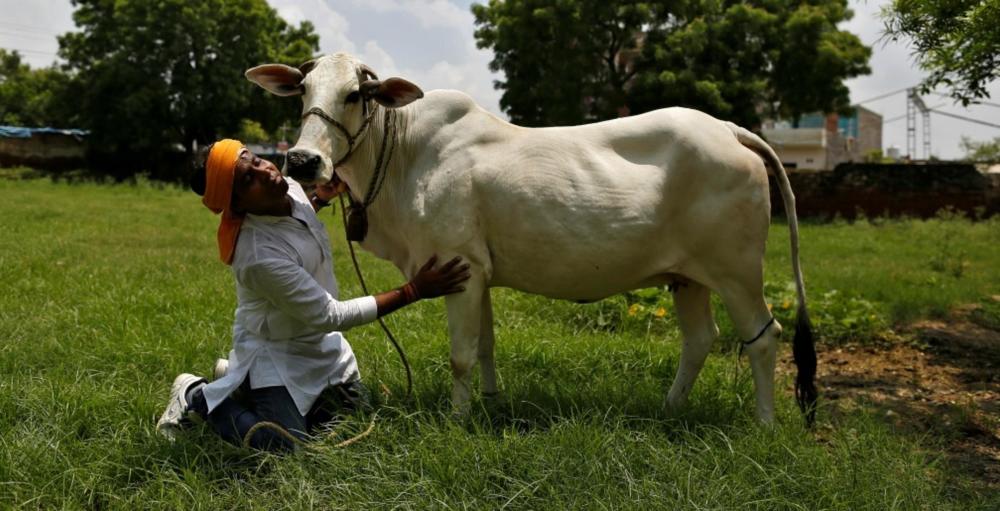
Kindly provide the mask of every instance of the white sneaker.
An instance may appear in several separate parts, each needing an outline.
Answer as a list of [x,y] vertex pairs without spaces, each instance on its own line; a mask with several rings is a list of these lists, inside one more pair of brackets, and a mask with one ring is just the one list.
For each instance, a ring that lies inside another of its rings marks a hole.
[[213,380],[218,380],[224,377],[227,373],[229,363],[227,359],[221,359],[221,358],[216,361],[213,371]]
[[206,380],[191,374],[183,373],[176,377],[172,385],[170,398],[164,411],[157,423],[156,427],[159,432],[171,441],[175,440],[176,436],[182,428],[182,423],[188,411],[188,403],[186,395],[187,391],[194,385],[205,382]]

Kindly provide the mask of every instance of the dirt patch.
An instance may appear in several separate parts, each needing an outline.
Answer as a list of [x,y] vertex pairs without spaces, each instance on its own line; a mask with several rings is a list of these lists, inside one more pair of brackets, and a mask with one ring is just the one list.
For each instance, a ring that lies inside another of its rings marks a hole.
[[[972,322],[977,310],[975,306],[967,306],[955,311],[946,321],[928,320],[915,323],[899,330],[900,341],[877,346],[850,345],[820,350],[818,376],[820,391],[834,414],[847,413],[859,407],[873,409],[901,431],[928,435],[942,442],[948,459],[955,467],[971,476],[991,490],[1000,489],[1000,331]],[[783,367],[794,368],[789,354]]]

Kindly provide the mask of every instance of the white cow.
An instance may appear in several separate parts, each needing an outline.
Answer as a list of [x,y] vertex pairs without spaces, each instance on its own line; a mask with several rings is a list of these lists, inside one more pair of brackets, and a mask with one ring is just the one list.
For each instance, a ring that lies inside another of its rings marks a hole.
[[555,298],[589,302],[637,288],[671,285],[683,338],[682,358],[665,403],[671,410],[684,405],[718,331],[710,310],[710,289],[720,294],[739,334],[745,339],[754,378],[757,418],[768,423],[774,418],[773,380],[780,325],[773,321],[763,295],[763,261],[770,218],[770,204],[766,163],[778,178],[791,232],[791,253],[798,294],[798,327],[793,349],[798,367],[797,395],[810,420],[816,397],[814,381],[816,358],[807,318],[803,281],[798,262],[798,241],[794,199],[784,170],[772,149],[752,132],[688,108],[668,108],[626,118],[575,127],[526,128],[513,125],[487,112],[461,91],[437,90],[424,95],[416,85],[396,77],[379,82],[373,71],[350,55],[339,53],[308,62],[298,69],[272,63],[247,70],[246,77],[276,95],[302,95],[304,117],[298,141],[288,155],[286,174],[307,182],[328,182],[335,174],[349,185],[354,202],[365,199],[385,137],[395,141],[383,185],[367,210],[369,226],[362,247],[395,264],[408,279],[432,253],[448,258],[458,254],[470,262],[472,275],[464,292],[446,297],[454,384],[451,403],[462,414],[470,401],[470,372],[479,360],[483,393],[497,393],[490,287],[507,287]]

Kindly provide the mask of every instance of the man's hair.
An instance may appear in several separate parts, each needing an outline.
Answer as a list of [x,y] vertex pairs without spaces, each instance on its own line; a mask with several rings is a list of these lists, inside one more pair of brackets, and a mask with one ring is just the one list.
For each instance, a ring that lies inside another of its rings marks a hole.
[[189,181],[189,185],[192,191],[200,196],[204,195],[206,187],[206,163],[209,155],[215,143],[213,143],[200,150],[196,156],[193,165],[193,169]]

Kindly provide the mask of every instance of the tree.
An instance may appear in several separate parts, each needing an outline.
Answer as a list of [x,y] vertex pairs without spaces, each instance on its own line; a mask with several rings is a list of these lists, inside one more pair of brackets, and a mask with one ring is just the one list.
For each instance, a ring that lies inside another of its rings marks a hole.
[[530,125],[572,124],[671,106],[689,106],[750,127],[759,125],[762,114],[786,116],[795,120],[799,115],[814,111],[832,112],[845,109],[849,103],[845,79],[868,72],[869,49],[854,35],[837,29],[836,24],[852,16],[844,0],[819,0],[793,4],[776,0],[745,2],[730,0],[671,0],[666,2],[537,0],[492,0],[486,5],[475,5],[477,45],[495,51],[491,69],[504,71],[508,79],[495,85],[504,90],[500,105],[515,122]]
[[507,79],[494,85],[504,91],[499,104],[515,123],[528,126],[567,125],[616,116],[619,109],[625,106],[626,85],[634,74],[625,56],[636,51],[641,26],[652,19],[648,3],[625,0],[490,0],[487,5],[473,4],[472,9],[478,27],[475,33],[478,48],[491,48],[495,54],[490,66],[493,71],[504,71]]
[[[245,69],[263,62],[281,62],[295,66],[309,59],[318,48],[318,38],[308,21],[292,28],[263,0],[203,0],[195,3],[182,0],[74,0],[74,21],[81,30],[60,36],[60,54],[73,74],[78,126],[91,129],[90,146],[101,154],[112,154],[125,165],[154,166],[180,146],[190,157],[196,143],[207,144],[224,135],[235,135],[240,129],[242,119],[254,119],[270,131],[297,115],[294,105],[267,99],[264,94],[243,79]],[[125,175],[139,169],[124,169]]]
[[28,65],[22,62],[20,54],[16,51],[10,52],[0,48],[0,124],[34,127],[46,126],[61,127],[71,127],[64,122],[68,108],[63,104],[68,77],[56,68],[31,69]]
[[965,154],[965,160],[975,162],[985,162],[989,163],[1000,162],[1000,137],[997,137],[990,141],[975,141],[968,137],[963,136],[961,140],[960,145]]
[[950,88],[950,95],[966,106],[978,99],[991,97],[986,86],[1000,76],[1000,14],[1000,0],[955,0],[930,2],[913,0],[895,0],[882,11],[886,37],[896,40],[903,38],[912,41],[915,56],[922,69],[931,72],[920,84],[924,94],[940,86]]
[[240,128],[237,134],[237,139],[245,143],[263,143],[272,140],[272,136],[266,131],[260,123],[251,119],[243,119],[240,124]]

